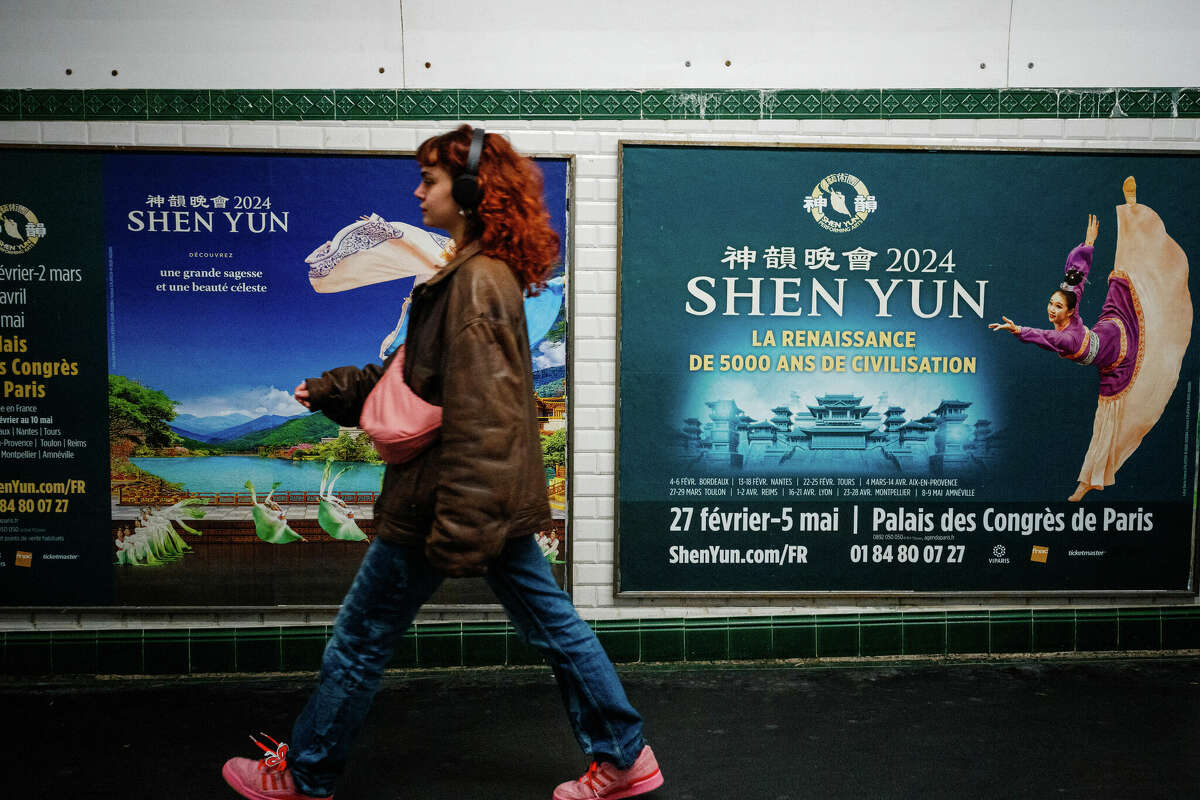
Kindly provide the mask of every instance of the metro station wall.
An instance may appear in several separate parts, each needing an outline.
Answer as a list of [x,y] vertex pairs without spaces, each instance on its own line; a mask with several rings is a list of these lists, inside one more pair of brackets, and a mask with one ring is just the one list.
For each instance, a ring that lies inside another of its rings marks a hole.
[[[871,0],[847,6],[812,7],[781,0],[756,2],[753,15],[730,3],[674,1],[653,4],[567,2],[551,16],[533,0],[478,4],[449,23],[442,4],[421,0],[364,0],[354,14],[371,25],[343,24],[342,13],[310,0],[202,7],[184,0],[167,0],[132,17],[122,9],[54,3],[22,9],[0,32],[0,143],[231,150],[406,151],[459,121],[479,122],[530,155],[574,158],[572,236],[570,586],[583,615],[617,624],[732,616],[911,611],[1080,604],[1067,597],[1026,600],[902,599],[615,599],[614,511],[617,383],[618,141],[1021,148],[1200,150],[1200,90],[1188,88],[1200,73],[1200,51],[1191,46],[1200,8],[1184,0],[1151,0],[1132,17],[1116,4],[962,1],[907,3]],[[26,628],[239,626],[323,624],[333,617],[330,609],[207,612],[105,609],[98,611],[0,613],[0,625]],[[498,618],[499,610],[432,608],[423,619]],[[446,47],[448,23],[472,41],[472,47]],[[1120,600],[1121,605],[1182,602],[1150,597]],[[1063,29],[1079,32],[1069,43],[1057,38]],[[538,37],[538,49],[511,46]],[[1093,596],[1086,605],[1115,606]]]
[[[707,616],[717,614],[780,614],[819,609],[889,610],[989,604],[976,602],[890,599],[784,600],[614,599],[614,514],[618,180],[617,143],[622,140],[972,146],[1088,149],[1145,148],[1186,151],[1200,149],[1198,118],[1170,116],[1124,117],[1059,117],[1055,116],[974,118],[887,118],[661,119],[631,118],[473,120],[509,137],[517,148],[528,154],[575,157],[574,207],[570,210],[574,234],[571,367],[574,389],[572,399],[571,588],[577,604],[586,617],[604,619]],[[423,139],[446,129],[452,122],[420,120],[386,121],[94,121],[64,119],[0,122],[0,141],[12,143],[111,145],[256,149],[412,150]],[[1040,599],[1038,606],[1068,602]]]

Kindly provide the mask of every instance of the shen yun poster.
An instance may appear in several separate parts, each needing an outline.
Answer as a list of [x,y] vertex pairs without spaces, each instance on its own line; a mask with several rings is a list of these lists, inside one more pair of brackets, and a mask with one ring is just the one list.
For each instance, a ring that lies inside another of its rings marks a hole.
[[1197,353],[1190,260],[1200,249],[1194,205],[1200,194],[1200,172],[1193,154],[1034,152],[649,144],[622,143],[619,324],[618,583],[620,593],[1060,593],[1193,591]]
[[[452,244],[441,231],[424,230],[414,196],[420,170],[413,156],[125,152],[41,149],[0,151],[18,181],[5,188],[5,200],[20,206],[4,217],[4,233],[19,244],[0,251],[0,300],[24,290],[24,327],[0,335],[0,348],[29,350],[0,356],[0,371],[32,363],[45,375],[0,402],[0,418],[16,418],[8,438],[26,445],[4,451],[0,526],[0,599],[9,604],[234,605],[335,605],[341,601],[373,533],[371,512],[384,467],[367,436],[302,407],[291,395],[299,381],[344,364],[377,363],[404,341],[407,300],[415,283],[433,275]],[[560,266],[547,289],[525,303],[555,529],[540,534],[544,552],[561,577],[565,549],[566,266]],[[552,221],[569,253],[565,227],[568,161],[539,159]],[[448,582],[436,602],[495,602],[482,581]]]

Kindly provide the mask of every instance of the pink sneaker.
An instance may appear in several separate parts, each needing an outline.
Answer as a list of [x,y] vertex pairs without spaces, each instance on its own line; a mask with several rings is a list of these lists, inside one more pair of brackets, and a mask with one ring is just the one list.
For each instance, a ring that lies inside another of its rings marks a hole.
[[632,766],[626,770],[620,770],[608,762],[593,762],[587,772],[577,780],[561,784],[554,791],[553,800],[616,800],[640,795],[651,791],[662,785],[664,780],[653,752],[649,746],[645,746]]
[[301,793],[297,790],[286,762],[287,745],[278,742],[265,734],[261,734],[277,746],[274,751],[251,736],[251,740],[266,753],[262,759],[232,758],[223,765],[222,774],[227,784],[242,796],[251,800],[331,800],[332,795],[320,798]]

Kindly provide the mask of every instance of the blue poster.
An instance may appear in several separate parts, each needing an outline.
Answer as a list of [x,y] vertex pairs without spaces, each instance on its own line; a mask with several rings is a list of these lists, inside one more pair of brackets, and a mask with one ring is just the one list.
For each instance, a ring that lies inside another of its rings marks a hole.
[[[121,499],[114,516],[119,559],[115,583],[117,603],[281,604],[339,602],[371,533],[369,514],[384,468],[362,430],[343,428],[300,405],[292,396],[297,383],[339,365],[377,363],[403,340],[403,308],[414,285],[451,256],[453,244],[441,231],[424,230],[415,191],[420,169],[413,157],[172,154],[140,153],[107,156],[105,163],[105,207],[110,283],[109,358],[112,380],[129,381],[165,396],[174,414],[153,434],[114,439],[114,488]],[[544,438],[565,434],[565,271],[561,269],[548,290],[527,302],[537,392],[545,409]],[[203,538],[182,534],[164,553],[138,544],[123,546],[122,536],[136,539],[179,501],[201,500],[176,511],[205,519]],[[564,243],[567,162],[542,160],[548,209]],[[487,600],[486,590],[469,583],[443,592],[443,602]],[[565,516],[565,476],[551,469],[548,476],[561,518]],[[552,562],[563,552],[562,531],[543,542]],[[164,569],[138,569],[154,558]]]
[[627,593],[1192,591],[1197,362],[1188,257],[1200,251],[1200,233],[1191,210],[1200,180],[1191,155],[624,144],[622,148],[618,485],[619,587]]

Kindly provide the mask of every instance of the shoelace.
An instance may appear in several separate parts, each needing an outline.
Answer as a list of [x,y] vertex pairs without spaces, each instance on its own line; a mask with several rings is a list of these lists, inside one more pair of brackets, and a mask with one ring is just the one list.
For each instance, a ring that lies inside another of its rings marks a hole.
[[282,772],[287,768],[286,757],[288,747],[286,743],[281,743],[261,731],[260,735],[268,739],[276,746],[274,750],[268,747],[257,739],[252,735],[250,735],[251,740],[264,752],[263,761],[265,768]]
[[588,771],[579,779],[579,783],[585,783],[593,792],[599,798],[599,790],[611,782],[600,770],[601,762],[593,761],[589,767]]

